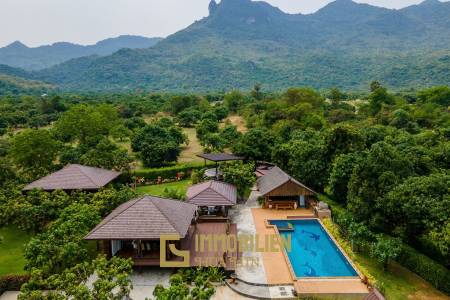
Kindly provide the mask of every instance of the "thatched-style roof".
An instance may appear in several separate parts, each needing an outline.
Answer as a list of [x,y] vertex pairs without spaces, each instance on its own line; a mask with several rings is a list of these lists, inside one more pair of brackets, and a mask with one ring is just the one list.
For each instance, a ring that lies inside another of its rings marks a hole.
[[202,183],[194,185],[188,188],[187,195],[187,202],[201,206],[232,206],[236,204],[237,200],[237,190],[235,186],[230,184],[218,181],[207,181]]
[[175,234],[183,238],[186,234],[197,210],[197,206],[195,205],[175,200],[149,196],[144,196],[139,198],[129,201],[119,206],[88,234],[84,239],[91,240],[142,240],[159,239],[162,234]]
[[224,153],[203,153],[205,154],[200,154],[196,156],[203,158],[207,160],[216,162],[229,161],[243,160],[244,158],[232,154]]
[[279,167],[275,166],[267,172],[264,176],[260,177],[257,181],[257,187],[260,193],[264,195],[289,182],[291,182],[309,191],[314,194],[316,193],[311,189],[295,179],[289,175],[281,169]]
[[99,168],[91,167],[75,164],[70,164],[58,171],[50,174],[42,178],[27,185],[23,190],[41,189],[49,191],[56,190],[97,190],[106,185],[119,176],[120,172],[113,171]]

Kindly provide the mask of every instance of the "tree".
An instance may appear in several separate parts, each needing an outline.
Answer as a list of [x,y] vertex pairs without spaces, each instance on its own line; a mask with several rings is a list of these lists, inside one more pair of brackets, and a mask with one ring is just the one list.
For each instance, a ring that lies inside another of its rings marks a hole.
[[47,230],[33,237],[27,245],[24,254],[26,261],[25,269],[30,271],[34,268],[40,269],[45,275],[48,275],[62,272],[64,269],[72,267],[88,259],[89,255],[88,253],[87,242],[83,240],[87,233],[99,223],[101,219],[99,212],[90,205],[84,204],[74,203],[64,209],[57,220],[53,222]]
[[228,110],[232,113],[236,113],[241,107],[244,101],[244,97],[242,93],[240,91],[234,90],[224,96],[224,103]]
[[138,131],[132,141],[132,147],[133,151],[138,152],[145,166],[152,167],[161,166],[168,163],[176,161],[181,151],[180,145],[185,137],[179,129],[175,127],[162,127],[157,124],[152,124],[146,126]]
[[217,133],[209,133],[209,134],[204,135],[200,143],[204,148],[204,152],[208,153],[215,152],[222,152],[226,146],[227,142],[223,136],[221,134]]
[[413,167],[409,159],[405,157],[394,147],[384,142],[378,142],[371,147],[365,159],[356,164],[353,171],[348,187],[348,207],[358,221],[369,221],[370,225],[378,229],[385,230],[392,221],[389,217],[392,214],[386,214],[386,208],[383,204],[383,199],[391,189],[413,174]]
[[450,106],[450,87],[446,86],[436,86],[438,87],[434,87],[420,91],[417,95],[419,100],[423,103],[432,103],[440,105],[446,107]]
[[160,284],[156,286],[153,292],[153,296],[158,300],[182,299],[187,299],[190,292],[188,285],[183,281],[181,275],[176,274],[171,276],[169,282],[170,284],[168,288],[164,288],[164,286]]
[[229,113],[229,112],[226,106],[222,105],[218,105],[214,107],[213,111],[216,116],[217,120],[220,121],[227,117]]
[[344,95],[342,93],[338,88],[334,87],[335,88],[332,88],[330,92],[330,96],[329,96],[332,102],[332,104],[337,105],[341,101],[344,99]]
[[4,186],[5,183],[9,181],[12,181],[16,179],[16,175],[11,164],[10,164],[9,160],[8,160],[4,158],[0,158],[0,186]]
[[324,100],[317,92],[310,88],[290,88],[284,93],[283,97],[288,106],[295,105],[301,103],[306,104],[304,103],[310,104],[313,108],[317,108],[323,105]]
[[220,135],[225,141],[225,147],[230,147],[239,140],[242,134],[237,130],[237,126],[229,124],[226,124],[222,130],[221,129]]
[[178,114],[176,119],[180,127],[191,127],[195,125],[197,123],[201,116],[201,114],[198,110],[194,109],[187,109],[182,111]]
[[349,153],[362,150],[364,149],[364,138],[358,130],[354,127],[350,125],[344,124],[338,124],[333,127],[325,133],[325,143],[327,147],[327,154],[329,158],[331,162],[336,155]]
[[256,100],[262,100],[264,97],[264,95],[262,91],[262,85],[260,83],[256,83],[258,84],[255,84],[251,92],[251,96]]
[[350,241],[351,241],[353,250],[359,251],[359,249],[365,245],[367,245],[369,241],[371,241],[372,237],[372,233],[364,223],[359,223],[351,222],[348,227],[348,233]]
[[201,141],[202,139],[202,138],[208,134],[213,133],[217,133],[219,130],[219,126],[217,122],[217,121],[209,119],[204,119],[200,121],[196,127],[196,132],[197,136]]
[[363,153],[349,153],[347,154],[342,154],[337,156],[333,161],[330,174],[327,185],[326,192],[332,196],[335,200],[340,202],[346,204],[347,200],[348,192],[348,185],[352,175],[354,167],[363,159],[364,155]]
[[[409,241],[413,240],[425,232],[430,231],[443,229],[450,213],[450,192],[448,188],[450,185],[450,175],[443,173],[437,173],[427,176],[422,176],[410,177],[402,183],[394,187],[386,196],[383,205],[386,209],[386,214],[392,211],[391,222],[392,227],[398,226],[405,229],[406,239]],[[396,218],[399,214],[403,218]]]
[[[39,270],[33,270],[29,281],[23,285],[19,299],[60,299],[87,300],[104,299],[119,300],[128,298],[132,288],[131,280],[129,276],[132,271],[132,260],[113,257],[109,261],[104,257],[100,256],[91,262],[84,262],[65,270],[60,274],[53,275],[46,279]],[[48,286],[52,287],[52,291],[46,292],[36,289],[40,286]],[[93,278],[93,282],[88,282]]]
[[80,158],[80,162],[85,165],[102,168],[109,169],[113,169],[118,171],[125,172],[129,171],[132,160],[127,151],[123,149],[121,149],[107,138],[103,138],[95,147],[90,149],[84,154]]
[[372,92],[372,93],[376,91],[377,89],[382,88],[382,84],[381,86],[380,82],[376,81],[372,81],[370,84],[370,92]]
[[390,105],[394,104],[394,97],[387,92],[387,89],[380,87],[373,91],[369,96],[369,110],[371,114],[371,115],[375,115],[379,112],[380,112],[384,104]]
[[274,139],[268,131],[261,128],[252,128],[247,132],[241,136],[241,137],[233,147],[233,152],[236,154],[255,161],[259,160],[263,160],[267,161],[270,160],[271,153],[274,143]]
[[112,128],[110,132],[113,138],[120,141],[121,142],[131,136],[131,132],[126,126],[122,125],[118,125],[113,128]]
[[256,181],[256,178],[254,173],[255,167],[253,163],[245,164],[241,162],[237,163],[231,163],[224,166],[222,170],[223,172],[224,181],[231,184],[236,185],[238,194],[242,197],[247,189],[250,189]]
[[94,137],[108,134],[111,129],[117,125],[118,119],[118,114],[116,109],[109,105],[90,106],[82,104],[73,107],[61,115],[59,119],[55,124],[54,129],[58,136],[65,141],[73,141],[78,140],[81,144],[85,143]]
[[390,261],[396,259],[400,255],[401,251],[401,243],[398,239],[388,238],[380,235],[376,237],[376,242],[372,246],[371,251],[371,255],[377,259],[383,266],[383,269],[386,270]]
[[40,129],[28,129],[14,136],[11,143],[10,155],[15,165],[23,170],[33,178],[46,174],[53,168],[53,164],[58,154],[60,146],[58,142],[53,138],[48,130]]

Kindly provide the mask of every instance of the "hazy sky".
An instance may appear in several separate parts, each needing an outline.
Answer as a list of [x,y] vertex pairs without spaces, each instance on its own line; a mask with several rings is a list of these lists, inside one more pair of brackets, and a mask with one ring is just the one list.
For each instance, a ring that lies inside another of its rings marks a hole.
[[[157,36],[164,37],[177,31],[200,19],[208,14],[208,6],[209,0],[0,0],[0,47],[17,40],[21,41],[29,46],[36,46],[61,41],[67,41],[82,44],[91,44],[103,39],[124,34],[132,34],[152,37]],[[316,11],[332,0],[265,0],[286,12],[293,13],[310,13]],[[392,8],[401,8],[413,4],[419,3],[423,0],[355,0],[359,2]]]

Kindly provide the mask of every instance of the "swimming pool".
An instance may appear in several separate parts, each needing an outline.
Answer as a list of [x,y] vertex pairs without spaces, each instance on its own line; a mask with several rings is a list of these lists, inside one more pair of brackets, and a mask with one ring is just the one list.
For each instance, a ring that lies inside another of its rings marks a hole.
[[322,226],[318,220],[311,219],[305,220],[270,220],[269,224],[277,226],[280,235],[285,237],[291,234],[291,251],[286,251],[293,270],[297,278],[308,277],[349,277],[358,276],[358,274]]

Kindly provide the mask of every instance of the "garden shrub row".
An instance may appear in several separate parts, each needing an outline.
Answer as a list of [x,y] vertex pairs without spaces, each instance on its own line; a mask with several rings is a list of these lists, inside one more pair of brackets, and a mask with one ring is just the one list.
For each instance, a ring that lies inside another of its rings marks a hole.
[[198,170],[204,168],[204,163],[194,163],[192,164],[188,164],[176,165],[158,168],[151,168],[139,169],[133,172],[133,176],[142,177],[149,181],[156,181],[160,176],[163,180],[166,179],[174,179],[178,173],[184,173],[186,177],[190,175],[193,170]]
[[19,291],[22,285],[27,282],[29,281],[30,277],[29,275],[5,275],[0,277],[0,295],[1,295],[6,291]]
[[[446,293],[450,293],[450,271],[445,267],[434,260],[402,242],[402,250],[400,255],[396,260],[399,264],[420,276],[431,284],[436,288]],[[341,232],[346,231],[351,219],[351,214],[343,207],[332,200],[319,195],[319,199],[328,203],[332,211],[333,220],[339,227]]]
[[407,245],[403,244],[402,252],[401,253],[397,260],[401,265],[407,268],[417,274],[421,277],[429,282],[435,287],[440,290],[446,293],[450,293],[450,271],[446,268],[425,255],[420,253],[411,247]]

